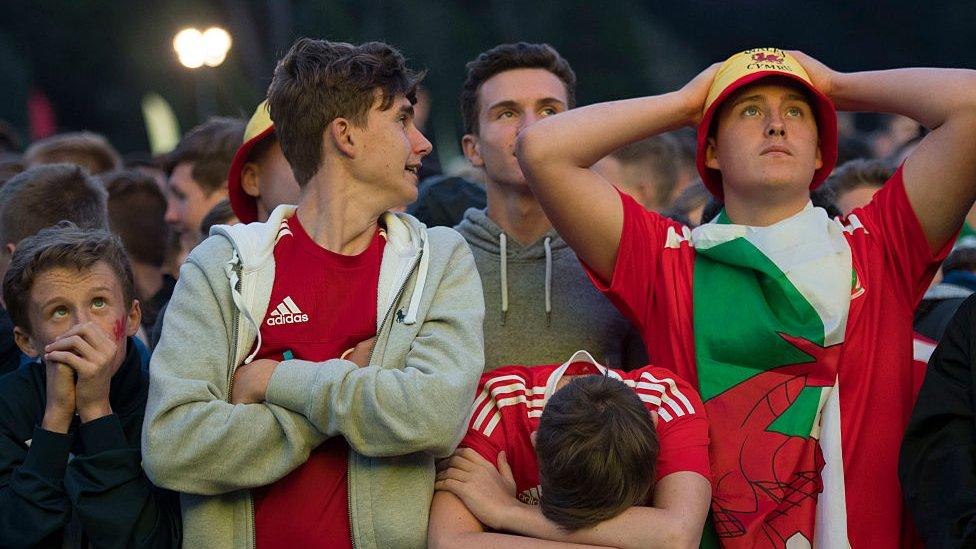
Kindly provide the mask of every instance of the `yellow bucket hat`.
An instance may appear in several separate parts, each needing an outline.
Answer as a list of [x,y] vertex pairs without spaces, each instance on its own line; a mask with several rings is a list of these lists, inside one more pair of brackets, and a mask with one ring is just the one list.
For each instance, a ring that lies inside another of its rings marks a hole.
[[246,126],[242,144],[236,152],[228,174],[228,193],[230,204],[236,216],[243,224],[258,221],[256,198],[249,195],[243,190],[241,182],[241,173],[244,166],[250,159],[251,149],[274,132],[274,127],[267,104],[267,100],[260,102]]
[[814,102],[820,143],[822,166],[815,172],[810,187],[811,191],[819,186],[833,170],[837,159],[837,123],[836,110],[831,100],[815,88],[806,72],[796,59],[784,50],[776,48],[754,48],[735,54],[721,65],[713,80],[705,101],[703,115],[697,131],[696,165],[703,182],[716,199],[724,199],[721,171],[707,168],[705,164],[707,141],[715,113],[723,102],[738,89],[764,78],[772,76],[785,77],[798,83],[808,90]]

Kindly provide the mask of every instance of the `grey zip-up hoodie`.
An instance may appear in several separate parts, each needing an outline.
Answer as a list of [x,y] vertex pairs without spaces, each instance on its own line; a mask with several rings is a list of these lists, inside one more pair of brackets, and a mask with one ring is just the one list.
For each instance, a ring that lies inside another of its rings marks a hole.
[[144,468],[155,484],[181,492],[186,547],[254,547],[254,512],[250,489],[273,483],[306,461],[311,451],[329,437],[344,436],[350,445],[348,482],[351,529],[356,548],[424,547],[434,477],[433,458],[449,455],[464,434],[464,423],[483,364],[482,326],[484,311],[480,282],[469,249],[452,229],[425,227],[409,215],[384,215],[388,238],[381,265],[377,303],[377,338],[368,368],[338,358],[320,363],[297,360],[281,361],[270,380],[264,404],[230,405],[234,368],[253,359],[261,344],[258,326],[267,310],[275,274],[273,247],[280,222],[294,213],[294,206],[277,207],[267,223],[214,227],[209,238],[187,258],[165,318],[162,336],[152,358],[143,439]]
[[483,284],[486,312],[484,329],[485,343],[485,370],[489,371],[506,365],[558,364],[579,349],[588,349],[601,362],[612,368],[629,370],[646,365],[646,354],[638,332],[590,282],[575,254],[552,228],[537,242],[524,247],[504,233],[498,225],[487,217],[485,209],[467,209],[461,223],[455,227],[471,248]]

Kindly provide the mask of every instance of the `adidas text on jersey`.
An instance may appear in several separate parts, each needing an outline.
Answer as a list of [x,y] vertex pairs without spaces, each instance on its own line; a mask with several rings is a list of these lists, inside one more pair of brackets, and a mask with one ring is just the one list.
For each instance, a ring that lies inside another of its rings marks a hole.
[[270,326],[308,322],[309,318],[307,314],[303,313],[289,296],[286,296],[266,320],[266,324]]

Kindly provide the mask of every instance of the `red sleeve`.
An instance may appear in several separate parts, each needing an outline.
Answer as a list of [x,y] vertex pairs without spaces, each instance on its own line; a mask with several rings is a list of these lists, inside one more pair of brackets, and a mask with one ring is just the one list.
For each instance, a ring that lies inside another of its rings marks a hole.
[[673,229],[681,235],[681,225],[656,213],[648,211],[631,197],[618,189],[623,208],[623,223],[618,252],[609,286],[581,260],[588,276],[597,289],[604,293],[617,308],[643,332],[651,307],[661,254],[667,241],[669,229]]
[[469,448],[475,451],[497,468],[497,457],[502,448],[498,446],[495,442],[485,436],[480,432],[470,428],[460,443],[459,447]]
[[497,457],[499,452],[506,449],[506,439],[504,423],[501,419],[500,412],[492,395],[488,389],[495,383],[503,383],[507,381],[522,381],[521,375],[511,375],[520,373],[518,369],[510,368],[502,368],[482,375],[477,388],[467,424],[468,429],[459,446],[473,449],[480,455],[497,467]]
[[711,481],[708,448],[709,443],[708,426],[704,406],[697,391],[681,378],[661,368],[656,368],[649,373],[667,387],[658,408],[657,430],[660,449],[655,476],[659,480],[672,473],[687,471],[698,473]]
[[886,270],[892,284],[899,290],[899,294],[907,296],[910,300],[909,304],[914,310],[929,285],[940,264],[952,249],[956,238],[952,238],[936,253],[932,253],[921,225],[908,199],[903,182],[902,165],[875,195],[870,203],[863,208],[853,210],[847,221],[852,224],[854,216],[864,225],[870,235],[881,242],[885,252]]
[[660,420],[658,430],[660,450],[656,471],[656,479],[659,480],[672,473],[687,471],[698,473],[711,482],[708,448],[708,425],[704,416],[696,415],[677,419],[667,424],[662,430]]

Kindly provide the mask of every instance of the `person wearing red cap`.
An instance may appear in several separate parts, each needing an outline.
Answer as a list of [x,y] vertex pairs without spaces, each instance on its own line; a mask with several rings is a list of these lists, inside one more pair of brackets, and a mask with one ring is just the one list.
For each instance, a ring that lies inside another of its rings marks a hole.
[[[726,547],[892,547],[912,543],[914,534],[903,505],[897,477],[898,448],[913,401],[911,315],[976,197],[976,141],[971,136],[976,118],[976,71],[925,69],[840,73],[801,53],[761,47],[745,51],[705,70],[681,89],[661,95],[593,105],[542,120],[521,132],[517,150],[520,163],[545,213],[587,266],[593,282],[641,329],[652,360],[697,385],[709,416],[713,481],[712,526],[719,542]],[[694,230],[643,209],[589,169],[596,161],[622,145],[687,125],[698,126],[697,167],[704,183],[725,206],[716,218]],[[911,117],[933,130],[867,205],[838,222],[810,204],[809,192],[830,174],[837,157],[836,109],[891,112]]]
[[281,204],[298,204],[300,188],[288,162],[283,153],[265,100],[260,103],[246,126],[242,144],[235,154],[228,175],[228,194],[231,207],[241,223],[266,222],[272,211]]

